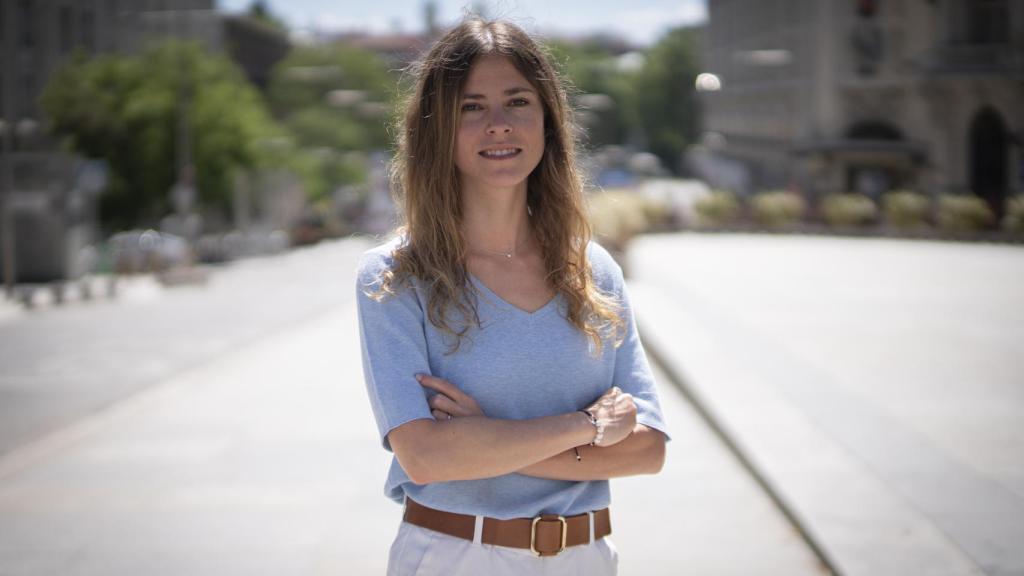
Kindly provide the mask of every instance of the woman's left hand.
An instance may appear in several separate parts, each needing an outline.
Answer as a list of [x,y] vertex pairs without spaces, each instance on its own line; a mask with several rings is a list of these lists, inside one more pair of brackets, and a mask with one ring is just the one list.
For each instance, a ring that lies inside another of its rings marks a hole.
[[486,416],[475,400],[453,384],[441,378],[425,374],[419,374],[416,378],[422,386],[432,389],[439,392],[428,400],[432,415],[438,420],[448,420],[456,417],[473,416]]

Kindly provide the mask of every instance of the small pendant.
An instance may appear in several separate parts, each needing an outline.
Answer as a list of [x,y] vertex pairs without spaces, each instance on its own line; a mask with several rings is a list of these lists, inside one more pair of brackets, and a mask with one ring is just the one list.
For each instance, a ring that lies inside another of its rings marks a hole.
[[506,258],[511,259],[513,255],[514,254],[508,253],[505,254]]

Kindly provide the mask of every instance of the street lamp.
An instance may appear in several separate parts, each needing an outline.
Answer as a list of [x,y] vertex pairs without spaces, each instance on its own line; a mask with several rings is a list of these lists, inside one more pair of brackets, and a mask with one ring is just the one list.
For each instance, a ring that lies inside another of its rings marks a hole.
[[695,87],[698,92],[716,92],[721,90],[722,86],[721,80],[717,75],[710,73],[701,73],[696,78],[695,83]]

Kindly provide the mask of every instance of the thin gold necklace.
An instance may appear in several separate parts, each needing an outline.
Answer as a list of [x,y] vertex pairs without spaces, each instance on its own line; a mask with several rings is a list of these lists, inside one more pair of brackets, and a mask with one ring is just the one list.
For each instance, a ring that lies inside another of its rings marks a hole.
[[490,253],[490,254],[503,256],[508,259],[511,259],[515,254],[523,245],[529,237],[527,234],[510,252],[499,251],[483,248],[473,248],[473,250],[480,252],[480,251]]

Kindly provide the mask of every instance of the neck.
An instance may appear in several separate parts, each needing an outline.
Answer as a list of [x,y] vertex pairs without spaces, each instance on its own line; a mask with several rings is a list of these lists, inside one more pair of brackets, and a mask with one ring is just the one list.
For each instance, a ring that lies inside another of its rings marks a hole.
[[462,190],[463,224],[463,233],[469,251],[483,254],[514,253],[524,248],[530,233],[527,210],[526,195],[526,185],[525,181],[512,188],[484,188],[464,182]]

